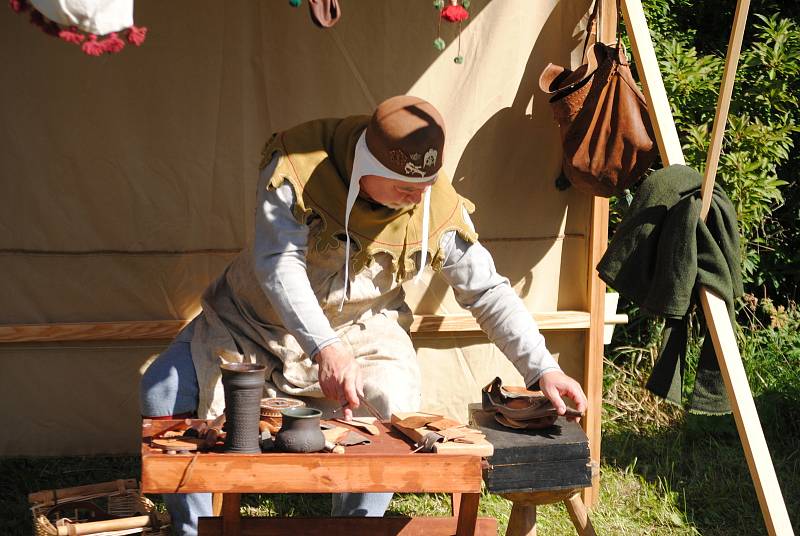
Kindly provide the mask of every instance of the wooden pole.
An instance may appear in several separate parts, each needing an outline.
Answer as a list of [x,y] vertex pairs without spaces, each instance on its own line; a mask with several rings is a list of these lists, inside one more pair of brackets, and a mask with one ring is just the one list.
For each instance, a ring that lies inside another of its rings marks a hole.
[[[583,386],[588,402],[588,411],[581,423],[589,440],[591,462],[598,470],[592,470],[592,486],[582,491],[582,498],[586,506],[591,507],[597,502],[599,495],[599,469],[601,452],[601,420],[604,343],[603,342],[605,319],[605,298],[606,286],[595,269],[608,245],[609,202],[607,198],[595,197],[592,199],[589,235],[589,244],[587,255],[589,276],[586,289],[587,304],[590,315],[590,321],[585,341]],[[598,17],[598,40],[605,43],[616,42],[617,18],[616,0],[595,0],[601,2]]]
[[[584,388],[588,402],[588,410],[581,423],[589,440],[591,463],[599,469],[601,449],[601,421],[603,365],[604,347],[603,343],[604,327],[604,304],[606,285],[599,277],[595,268],[606,249],[608,238],[609,204],[607,198],[593,197],[588,258],[590,276],[587,283],[587,291],[590,314],[590,326],[585,338],[584,367]],[[584,489],[582,493],[584,503],[590,507],[596,504],[599,494],[599,471],[592,470],[592,486]]]
[[654,132],[661,157],[665,166],[676,164],[685,164],[685,160],[659,68],[652,41],[650,36],[642,6],[641,0],[622,0],[621,5],[626,26],[637,68],[647,100],[650,118],[654,128]]
[[723,75],[707,157],[703,183],[701,187],[702,207],[700,217],[705,220],[711,205],[714,182],[719,160],[730,104],[746,23],[750,0],[738,0],[734,20],[734,25],[729,41]]
[[[703,286],[700,290],[701,302],[718,359],[741,441],[769,535],[786,536],[794,534],[762,430],[724,300]],[[681,164],[685,162],[644,15],[641,0],[622,0],[622,7],[635,58],[641,75],[662,159],[665,165]],[[749,0],[738,0],[733,30],[729,46],[706,169],[702,188],[703,202],[707,196],[709,207],[727,114],[749,4]]]

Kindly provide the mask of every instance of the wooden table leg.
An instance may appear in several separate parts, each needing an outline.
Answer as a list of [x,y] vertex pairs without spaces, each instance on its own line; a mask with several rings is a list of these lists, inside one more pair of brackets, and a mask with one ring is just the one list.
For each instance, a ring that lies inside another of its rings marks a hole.
[[580,494],[575,494],[564,501],[566,507],[572,521],[577,531],[579,536],[597,536],[590,521],[586,507],[581,498]]
[[536,536],[537,532],[536,528],[537,508],[535,504],[520,502],[512,502],[512,508],[506,532],[506,536]]
[[221,516],[222,510],[222,505],[223,493],[212,493],[212,514],[216,517]]
[[459,513],[461,498],[462,493],[450,493],[451,509],[451,515],[454,517],[458,517]]
[[480,498],[480,493],[463,493],[461,496],[460,505],[458,511],[458,519],[456,536],[475,536],[478,514],[478,510]]
[[241,517],[240,506],[241,494],[237,493],[225,493],[223,496],[222,509],[223,527],[222,536],[240,536],[241,532]]

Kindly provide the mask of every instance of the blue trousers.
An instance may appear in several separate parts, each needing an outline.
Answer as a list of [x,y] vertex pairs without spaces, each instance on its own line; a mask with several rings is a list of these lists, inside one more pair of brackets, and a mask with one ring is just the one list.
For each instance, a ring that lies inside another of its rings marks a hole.
[[[189,324],[176,338],[165,351],[152,362],[143,375],[140,386],[140,396],[141,412],[144,417],[157,417],[193,413],[197,410],[199,388],[191,354],[190,343],[193,332],[193,324]],[[210,493],[194,493],[192,494],[164,494],[163,498],[171,517],[174,530],[179,536],[196,536],[198,518],[212,516],[212,502]],[[333,495],[331,516],[355,516],[378,517],[383,515],[392,497],[392,493],[342,493]]]

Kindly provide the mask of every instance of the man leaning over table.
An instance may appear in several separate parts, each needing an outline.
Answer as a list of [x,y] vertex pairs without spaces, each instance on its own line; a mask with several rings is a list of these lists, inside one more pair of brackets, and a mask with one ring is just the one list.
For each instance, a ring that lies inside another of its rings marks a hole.
[[[358,409],[361,394],[385,416],[395,412],[418,411],[421,403],[420,372],[408,331],[412,317],[401,285],[429,265],[453,287],[456,300],[473,314],[480,326],[521,373],[528,387],[537,384],[562,415],[566,408],[562,395],[571,399],[580,412],[586,409],[586,399],[579,384],[561,371],[532,318],[506,279],[497,273],[491,256],[478,240],[469,216],[473,204],[458,195],[441,170],[445,136],[444,119],[429,102],[410,96],[396,96],[381,103],[372,115],[310,121],[274,135],[264,149],[258,184],[254,238],[202,295],[202,311],[146,370],[141,383],[142,414],[146,417],[215,417],[225,409],[219,369],[220,354],[266,365],[265,396],[297,397],[316,407],[344,406],[347,419]],[[195,535],[198,516],[211,516],[211,494],[164,495],[178,534]],[[333,495],[333,516],[383,516],[392,493],[341,493]]]

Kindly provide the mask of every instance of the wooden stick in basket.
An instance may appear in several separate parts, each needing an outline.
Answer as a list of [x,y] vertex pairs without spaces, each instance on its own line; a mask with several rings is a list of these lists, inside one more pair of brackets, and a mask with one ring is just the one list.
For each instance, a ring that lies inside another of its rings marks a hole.
[[99,496],[120,491],[138,491],[139,487],[137,480],[133,479],[127,479],[60,489],[52,490],[45,490],[32,493],[28,495],[29,503],[44,506],[51,506],[64,501],[68,501],[95,496]]
[[57,536],[76,536],[96,534],[101,532],[118,531],[148,527],[151,523],[151,517],[146,515],[119,519],[74,524],[67,526],[61,526],[57,528]]

